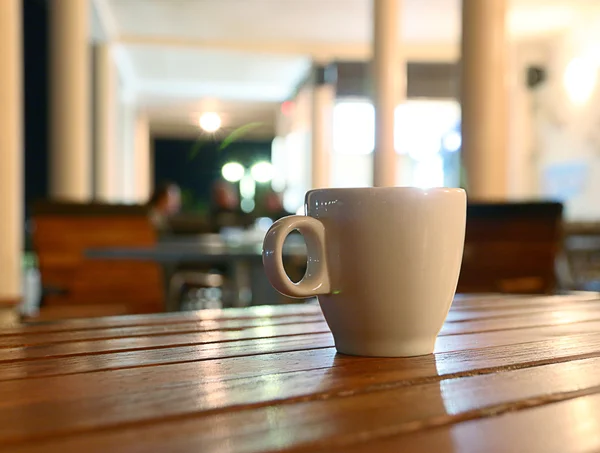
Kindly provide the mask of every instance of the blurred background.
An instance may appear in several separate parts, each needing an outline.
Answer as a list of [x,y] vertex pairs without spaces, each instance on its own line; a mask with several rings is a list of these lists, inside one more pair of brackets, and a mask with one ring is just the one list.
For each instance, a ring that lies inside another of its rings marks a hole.
[[[261,279],[260,243],[267,227],[282,215],[303,212],[304,193],[312,188],[385,186],[464,187],[474,203],[560,203],[560,232],[551,256],[558,288],[581,289],[596,279],[596,222],[600,217],[600,92],[597,81],[600,65],[600,3],[594,0],[161,0],[1,0],[0,7],[0,300],[8,306],[20,305],[25,316],[40,316],[40,308],[88,306],[79,311],[56,309],[57,317],[181,309],[282,302]],[[290,238],[289,273],[301,278],[305,261],[302,241]],[[565,231],[578,238],[565,242]],[[154,280],[160,289],[148,290]]]

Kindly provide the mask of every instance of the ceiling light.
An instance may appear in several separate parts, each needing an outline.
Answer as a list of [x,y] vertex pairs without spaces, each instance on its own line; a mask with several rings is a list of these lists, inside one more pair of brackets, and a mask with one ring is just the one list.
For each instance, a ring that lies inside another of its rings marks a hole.
[[199,120],[199,124],[202,129],[206,132],[211,133],[216,132],[221,126],[221,118],[217,113],[213,112],[206,112],[201,115]]

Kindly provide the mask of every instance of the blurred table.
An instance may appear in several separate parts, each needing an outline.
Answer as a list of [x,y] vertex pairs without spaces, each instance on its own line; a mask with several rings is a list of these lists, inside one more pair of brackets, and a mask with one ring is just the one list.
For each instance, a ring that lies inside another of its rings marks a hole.
[[352,357],[336,354],[330,333],[317,305],[296,305],[91,319],[5,329],[0,336],[0,396],[0,449],[11,453],[118,452],[258,452],[275,451],[316,452],[507,452],[580,452],[600,449],[600,300],[596,293],[546,297],[486,296],[457,297],[432,355],[405,359]]
[[[203,238],[189,238],[171,239],[160,242],[155,247],[124,247],[91,249],[86,251],[86,256],[90,258],[105,259],[120,259],[150,261],[162,263],[225,263],[237,260],[262,259],[262,241],[242,241],[230,240],[226,241],[218,239],[211,234],[209,239]],[[306,257],[306,247],[301,237],[293,237],[284,246],[283,251],[286,256]]]
[[[124,247],[91,249],[86,251],[86,257],[94,259],[109,260],[128,260],[151,261],[164,265],[167,281],[171,279],[176,269],[182,265],[226,265],[233,285],[235,297],[230,304],[234,306],[246,306],[252,298],[252,267],[258,263],[262,270],[262,238],[249,238],[242,236],[223,237],[216,234],[189,237],[171,238],[162,241],[152,247]],[[284,258],[306,262],[306,245],[300,235],[290,235],[283,249]],[[177,304],[171,299],[167,303],[169,311],[175,310]]]

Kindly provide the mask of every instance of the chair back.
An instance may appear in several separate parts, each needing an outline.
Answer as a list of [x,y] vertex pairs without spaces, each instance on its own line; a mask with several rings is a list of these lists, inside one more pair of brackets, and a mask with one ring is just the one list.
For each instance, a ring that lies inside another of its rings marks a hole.
[[467,222],[465,244],[462,267],[457,291],[462,292],[545,293],[550,293],[556,290],[555,261],[561,246],[562,204],[551,202],[537,202],[535,203],[469,203],[467,209]]
[[115,247],[148,247],[156,244],[157,236],[144,206],[40,202],[35,205],[33,211],[33,243],[38,259],[42,283],[45,293],[42,310],[61,312],[60,317],[68,317],[68,307],[78,317],[87,313],[91,316],[132,313],[147,313],[163,311],[164,297],[163,272],[159,265],[147,262],[118,260],[103,260],[87,258],[85,254],[87,249]]

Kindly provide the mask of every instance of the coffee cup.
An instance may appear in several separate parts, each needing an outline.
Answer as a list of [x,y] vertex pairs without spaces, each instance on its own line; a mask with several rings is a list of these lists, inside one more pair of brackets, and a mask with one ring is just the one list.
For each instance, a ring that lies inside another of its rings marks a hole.
[[[457,286],[464,244],[466,217],[466,195],[464,190],[445,188],[423,189],[403,187],[382,188],[322,189],[308,191],[305,200],[305,216],[287,216],[275,222],[265,236],[263,248],[263,262],[268,279],[276,290],[289,297],[302,298],[317,296],[325,318],[332,332],[338,352],[351,355],[389,357],[405,357],[433,353],[435,341],[449,311]],[[302,280],[296,283],[290,280],[283,267],[282,249],[286,236],[297,229],[303,236],[307,246],[307,270]]]

